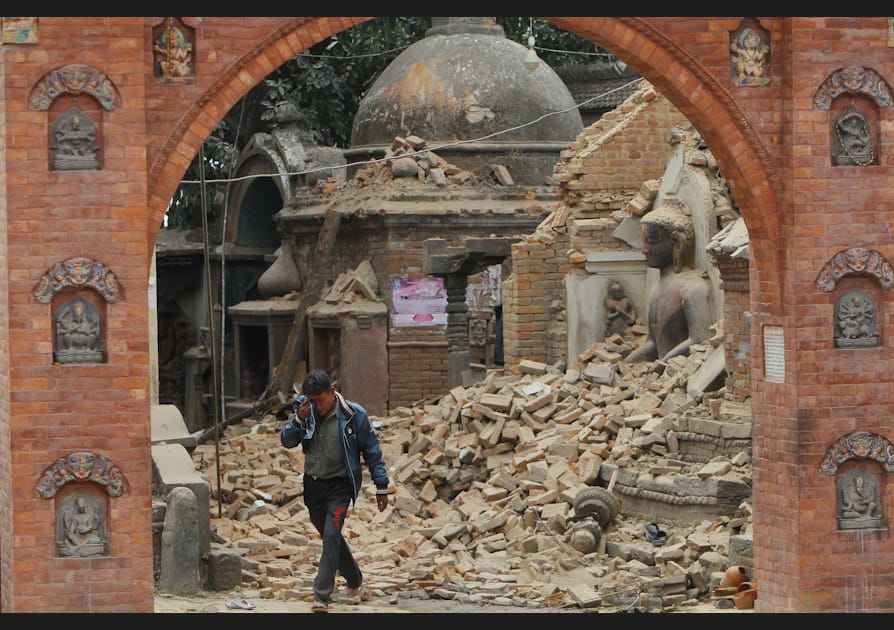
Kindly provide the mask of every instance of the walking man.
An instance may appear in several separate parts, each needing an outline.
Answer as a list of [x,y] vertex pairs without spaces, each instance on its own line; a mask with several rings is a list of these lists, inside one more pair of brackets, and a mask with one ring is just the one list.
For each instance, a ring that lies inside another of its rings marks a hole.
[[313,524],[322,537],[323,548],[314,585],[313,612],[329,612],[329,605],[334,588],[336,570],[346,579],[345,594],[351,597],[359,596],[363,579],[359,566],[342,534],[342,527],[351,502],[356,502],[362,479],[361,454],[376,487],[376,503],[380,512],[387,508],[389,481],[379,442],[364,408],[358,404],[347,400],[333,387],[328,374],[320,370],[313,370],[302,381],[301,394],[293,399],[294,411],[281,430],[281,442],[287,449],[301,444],[305,455],[303,498]]

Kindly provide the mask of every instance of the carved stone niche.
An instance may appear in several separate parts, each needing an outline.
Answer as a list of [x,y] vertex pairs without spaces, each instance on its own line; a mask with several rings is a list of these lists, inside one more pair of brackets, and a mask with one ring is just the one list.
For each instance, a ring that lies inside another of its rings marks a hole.
[[[62,364],[77,363],[102,363],[105,359],[102,347],[103,333],[103,318],[99,307],[94,302],[99,300],[88,300],[86,294],[76,295],[61,303],[54,311],[53,317],[54,335],[54,362]],[[64,299],[72,294],[62,294],[56,297]]]
[[745,86],[757,86],[769,84],[770,78],[770,34],[755,18],[744,18],[738,27],[730,33],[730,79],[734,85]]
[[831,134],[832,160],[834,166],[869,166],[877,163],[878,148],[878,110],[867,103],[858,103],[852,98],[845,106],[839,106],[837,112],[833,112]]
[[860,468],[854,468],[838,475],[836,479],[836,517],[838,530],[879,529],[883,527],[883,512],[881,503],[880,484],[875,475],[868,471]]
[[108,555],[109,542],[107,521],[108,503],[108,496],[100,490],[97,484],[89,482],[68,484],[56,495],[56,555],[62,557],[91,557]]
[[[883,476],[894,471],[894,444],[883,435],[861,430],[842,436],[829,446],[819,466],[819,472],[823,475],[835,477],[836,504],[835,509],[838,531],[871,529],[875,530],[887,527],[884,516],[885,512],[884,499],[881,490],[887,486]],[[874,472],[881,472],[881,479]]]
[[879,345],[878,324],[878,311],[875,300],[864,290],[857,288],[853,288],[844,292],[836,301],[834,307],[834,338],[836,347],[843,348],[856,348],[873,347]]
[[128,483],[119,467],[103,456],[87,451],[76,451],[58,459],[44,470],[34,488],[36,496],[46,499],[53,499],[55,507],[55,547],[58,557],[90,557],[109,555],[109,497],[120,497],[128,492]]
[[99,169],[99,162],[97,158],[97,128],[91,118],[77,107],[72,106],[58,118],[52,126],[52,135],[51,148],[54,152],[52,164],[54,170],[72,170]]
[[165,84],[186,84],[195,82],[195,29],[187,24],[181,18],[169,17],[153,28],[154,76],[160,79]]

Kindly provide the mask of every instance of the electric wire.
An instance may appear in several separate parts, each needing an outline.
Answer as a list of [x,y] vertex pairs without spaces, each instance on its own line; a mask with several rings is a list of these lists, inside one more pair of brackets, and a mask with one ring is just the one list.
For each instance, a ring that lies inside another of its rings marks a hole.
[[[410,157],[416,155],[423,155],[429,152],[436,152],[442,149],[465,144],[475,143],[527,127],[536,124],[549,117],[565,113],[574,109],[578,109],[590,103],[645,80],[638,77],[619,86],[598,94],[572,106],[559,110],[548,112],[528,122],[488,134],[474,139],[460,140],[422,149],[418,151],[403,153],[399,156],[377,158],[340,165],[336,168],[343,168],[390,161],[399,157]],[[236,178],[205,179],[205,183],[228,183],[263,177],[277,177],[297,175],[302,175],[331,170],[333,165],[300,171],[281,173],[263,173],[243,176]],[[180,184],[198,184],[202,182],[195,180],[181,180]]]
[[[210,251],[208,228],[206,189],[204,178],[204,142],[200,147],[199,158],[199,166],[201,186],[200,190],[201,198],[205,288],[211,341],[210,346],[212,370],[215,376],[218,372],[219,366],[217,362],[217,354],[214,343],[214,329],[213,302],[211,290]],[[216,403],[218,399],[217,382],[215,377],[212,381],[213,399],[214,404],[212,404],[215,434],[215,451],[218,494],[220,494],[221,482],[221,473],[219,449],[220,435],[220,418],[219,409]],[[222,501],[218,500],[218,517],[222,517]]]

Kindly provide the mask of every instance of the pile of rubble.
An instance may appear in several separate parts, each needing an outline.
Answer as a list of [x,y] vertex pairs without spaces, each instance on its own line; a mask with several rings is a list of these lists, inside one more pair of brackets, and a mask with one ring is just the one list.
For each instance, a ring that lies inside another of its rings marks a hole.
[[[450,163],[427,146],[427,141],[413,134],[404,137],[396,136],[382,158],[377,160],[372,160],[365,166],[356,171],[352,181],[362,187],[399,180],[431,183],[441,188],[451,185],[459,185],[479,180],[473,172]],[[318,180],[315,189],[320,192],[329,193],[344,189],[349,182],[334,177]],[[503,186],[511,186],[515,184],[508,169],[504,165],[494,164],[489,168],[495,182]]]
[[[439,398],[398,409],[389,416],[373,418],[392,481],[392,500],[385,512],[377,512],[369,479],[343,530],[363,569],[371,597],[430,597],[493,605],[606,607],[615,610],[667,610],[711,599],[729,566],[750,563],[750,418],[746,406],[729,407],[723,397],[722,378],[700,376],[722,351],[722,333],[672,361],[626,364],[622,360],[646,330],[636,325],[624,337],[616,335],[591,347],[573,370],[526,360],[514,370],[490,370],[475,386],[454,388]],[[243,593],[270,598],[309,598],[321,545],[302,500],[303,452],[280,446],[279,433],[287,410],[227,427],[219,444],[201,444],[191,453],[197,468],[212,485],[212,547],[235,550],[241,555]],[[718,606],[733,606],[731,598],[715,598]],[[220,464],[221,489],[216,489],[216,462]]]

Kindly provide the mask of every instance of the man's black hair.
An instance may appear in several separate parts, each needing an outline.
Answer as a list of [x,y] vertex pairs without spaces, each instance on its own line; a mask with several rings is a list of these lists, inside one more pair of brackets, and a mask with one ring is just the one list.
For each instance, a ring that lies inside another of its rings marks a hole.
[[307,374],[302,383],[301,390],[304,395],[316,395],[329,390],[331,386],[331,380],[327,373],[321,370],[314,370]]

